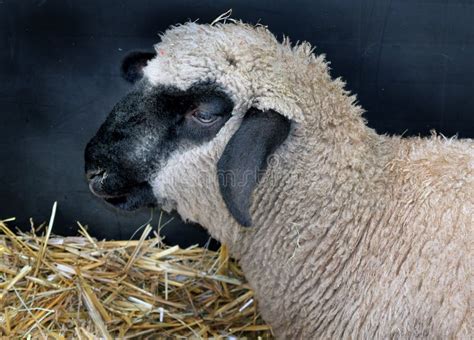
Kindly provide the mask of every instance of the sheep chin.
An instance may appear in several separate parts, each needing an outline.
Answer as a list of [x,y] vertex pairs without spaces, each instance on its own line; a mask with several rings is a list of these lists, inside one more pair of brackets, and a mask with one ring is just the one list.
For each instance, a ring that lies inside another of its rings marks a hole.
[[177,211],[177,202],[173,200],[164,198],[156,198],[157,202],[157,206],[162,210],[168,213],[170,213],[174,211]]

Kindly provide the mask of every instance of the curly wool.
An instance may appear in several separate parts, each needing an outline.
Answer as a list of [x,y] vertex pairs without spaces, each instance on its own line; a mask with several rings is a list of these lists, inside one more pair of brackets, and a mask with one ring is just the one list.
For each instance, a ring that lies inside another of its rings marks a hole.
[[[266,28],[237,23],[206,25],[189,23],[169,29],[156,46],[157,55],[143,71],[150,86],[170,85],[185,89],[198,82],[214,82],[234,100],[234,115],[214,139],[203,146],[174,154],[154,178],[153,184],[155,196],[164,204],[177,209],[182,217],[205,226],[214,237],[228,244],[234,256],[239,259],[246,276],[256,293],[262,315],[279,338],[420,338],[469,338],[473,333],[472,297],[474,202],[474,141],[440,137],[404,139],[378,135],[366,125],[361,115],[363,111],[345,89],[343,81],[331,79],[325,57],[313,55],[310,44],[291,45],[286,38],[281,44]],[[275,154],[253,195],[251,210],[254,226],[248,230],[239,226],[228,212],[220,194],[217,181],[216,164],[226,144],[238,127],[243,116],[250,107],[275,110],[292,121],[292,132]]]

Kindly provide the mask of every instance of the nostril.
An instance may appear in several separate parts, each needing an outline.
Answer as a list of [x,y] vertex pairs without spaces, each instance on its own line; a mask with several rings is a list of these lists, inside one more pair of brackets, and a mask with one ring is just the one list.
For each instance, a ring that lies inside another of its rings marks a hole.
[[94,179],[94,178],[101,177],[105,174],[105,171],[100,169],[95,169],[97,170],[90,170],[86,172],[86,177],[88,181],[90,181]]

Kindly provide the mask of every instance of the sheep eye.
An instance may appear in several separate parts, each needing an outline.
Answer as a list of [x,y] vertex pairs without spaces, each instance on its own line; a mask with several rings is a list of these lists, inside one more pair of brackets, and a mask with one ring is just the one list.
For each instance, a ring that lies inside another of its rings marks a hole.
[[210,125],[216,121],[218,117],[206,111],[196,110],[192,113],[193,118],[203,125]]

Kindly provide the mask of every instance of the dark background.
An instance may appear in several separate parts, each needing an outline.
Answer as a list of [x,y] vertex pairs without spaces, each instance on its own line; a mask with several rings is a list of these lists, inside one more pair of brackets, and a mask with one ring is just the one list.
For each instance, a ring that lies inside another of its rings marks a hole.
[[[294,41],[306,39],[317,46],[316,53],[325,53],[331,62],[333,75],[343,77],[366,110],[369,124],[381,133],[412,135],[427,135],[432,128],[449,136],[457,133],[461,137],[474,137],[474,1],[371,0],[281,1],[213,1],[183,0],[103,1],[92,0],[64,1],[13,1],[0,0],[0,219],[12,216],[17,216],[17,225],[28,226],[28,219],[31,215],[37,223],[48,219],[53,201],[59,202],[55,231],[61,233],[74,233],[76,220],[89,225],[92,233],[99,237],[128,238],[135,229],[147,221],[150,215],[149,211],[128,215],[108,209],[88,192],[83,173],[83,148],[113,106],[129,89],[129,85],[119,78],[119,64],[126,52],[133,49],[150,49],[158,40],[157,33],[166,29],[169,25],[195,19],[206,24],[229,8],[233,8],[233,17],[252,23],[260,22],[267,25],[279,38],[284,33]],[[182,229],[172,229],[179,233],[190,233]]]

